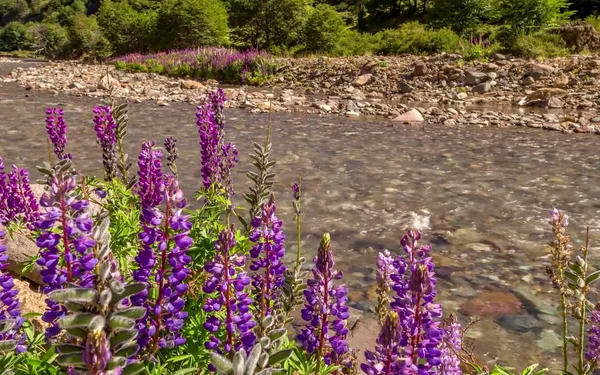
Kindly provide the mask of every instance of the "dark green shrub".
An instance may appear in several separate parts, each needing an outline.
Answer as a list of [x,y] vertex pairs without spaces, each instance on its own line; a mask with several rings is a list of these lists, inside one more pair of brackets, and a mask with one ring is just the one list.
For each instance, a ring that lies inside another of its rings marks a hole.
[[171,0],[163,4],[158,14],[157,21],[157,44],[157,49],[164,50],[191,48],[205,46],[223,46],[229,43],[228,39],[227,12],[223,3],[219,0]]
[[81,57],[95,59],[104,59],[112,54],[110,43],[104,36],[94,16],[88,17],[81,15],[75,15],[71,21],[72,25],[68,28],[72,51],[74,57]]
[[599,32],[600,32],[600,16],[596,15],[598,16],[590,16],[585,19],[585,23],[586,22],[590,24]]
[[32,41],[29,33],[27,28],[24,24],[17,22],[11,22],[0,30],[0,51],[9,51],[26,50],[32,48]]
[[515,55],[528,58],[551,58],[568,55],[569,53],[564,40],[558,35],[545,32],[540,32],[533,34],[520,34],[513,40],[511,45],[506,46],[507,51]]
[[467,35],[474,32],[481,24],[490,17],[490,4],[489,0],[434,0],[432,9],[429,11],[430,23],[436,27],[447,27],[460,35]]
[[114,50],[115,54],[120,55],[132,52],[137,52],[141,53],[146,52],[150,49],[152,39],[156,30],[156,21],[157,13],[152,10],[137,11],[126,1],[115,2],[110,0],[105,0],[102,4],[97,14],[97,21],[104,35],[111,44]]
[[309,14],[304,31],[304,43],[307,51],[314,52],[331,52],[339,41],[343,34],[346,27],[342,17],[333,7],[325,4],[320,4]]
[[530,34],[556,28],[569,19],[573,12],[567,10],[569,5],[568,0],[499,0],[497,11],[501,18],[502,22],[509,26],[514,39],[521,34]]
[[29,27],[29,31],[33,42],[33,48],[37,53],[50,58],[64,57],[68,55],[70,47],[69,35],[67,30],[58,24],[44,23],[39,24],[34,24]]
[[355,30],[346,29],[343,33],[332,53],[333,55],[342,56],[359,56],[371,54],[377,50],[380,34],[375,34],[361,33]]
[[409,22],[404,24],[399,28],[394,30],[388,29],[378,33],[380,38],[377,52],[385,54],[396,54],[407,53],[420,55],[444,52],[452,53],[458,50],[460,42],[460,37],[453,31],[445,28],[437,30],[428,29],[423,25],[417,22]]

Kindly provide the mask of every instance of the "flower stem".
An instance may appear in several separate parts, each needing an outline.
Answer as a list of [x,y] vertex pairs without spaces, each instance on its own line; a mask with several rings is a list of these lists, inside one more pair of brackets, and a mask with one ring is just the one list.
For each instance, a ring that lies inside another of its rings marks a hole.
[[[582,295],[580,305],[580,312],[581,314],[580,319],[578,349],[579,369],[583,374],[584,364],[585,363],[584,356],[584,345],[585,333],[586,311],[586,294],[588,289],[588,285],[584,285],[581,291]],[[582,277],[584,281],[587,277],[588,261],[589,235],[589,227],[587,227],[586,232],[586,236],[585,245],[583,249],[583,258],[584,262],[582,269]]]
[[[561,292],[561,302],[563,333],[563,370],[565,373],[568,372],[568,341],[567,339],[568,335],[567,312],[567,304],[565,292]],[[563,280],[564,278],[564,271],[561,266],[559,269],[560,279]]]
[[155,316],[156,331],[153,338],[152,353],[155,354],[158,350],[158,345],[162,320],[163,310],[162,303],[166,269],[167,260],[167,256],[169,249],[169,220],[170,204],[170,200],[167,199],[166,206],[165,218],[164,231],[163,235],[166,241],[166,245],[161,255],[161,267],[158,271],[160,275],[160,279],[158,292],[158,296],[156,301],[155,306],[161,306],[161,312]]
[[67,232],[66,203],[64,187],[62,182],[63,178],[63,174],[59,172],[59,176],[56,177],[60,179],[59,184],[59,188],[61,211],[62,238],[63,242],[65,260],[67,272],[67,280],[69,283],[73,281],[72,269],[70,257],[70,245],[68,236]]
[[[329,293],[328,289],[329,281],[327,272],[325,272],[323,282],[323,293],[324,297],[323,302],[324,307],[321,313],[321,325],[319,333],[319,345],[316,352],[316,360],[315,375],[320,375],[320,365],[323,358],[323,351],[325,343],[325,330],[327,327],[327,319],[328,321],[327,310]],[[328,260],[325,260],[326,263]]]

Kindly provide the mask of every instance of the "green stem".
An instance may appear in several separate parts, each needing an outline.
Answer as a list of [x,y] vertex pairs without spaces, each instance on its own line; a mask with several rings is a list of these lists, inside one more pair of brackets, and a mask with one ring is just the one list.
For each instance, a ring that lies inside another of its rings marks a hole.
[[[581,312],[579,331],[578,351],[579,369],[580,373],[583,373],[584,366],[585,362],[584,353],[584,348],[586,313],[586,294],[588,287],[586,284],[581,291],[583,295],[580,304],[580,314]],[[588,262],[587,263],[588,258],[589,236],[589,226],[586,231],[586,239],[585,246],[583,249],[583,256],[584,262],[583,266],[582,275],[583,280],[586,280],[587,276]]]
[[[561,304],[562,314],[563,336],[563,371],[566,373],[568,370],[568,342],[567,338],[568,334],[567,317],[567,308],[566,297],[564,293],[561,293]],[[562,280],[563,271],[560,268],[560,276]]]

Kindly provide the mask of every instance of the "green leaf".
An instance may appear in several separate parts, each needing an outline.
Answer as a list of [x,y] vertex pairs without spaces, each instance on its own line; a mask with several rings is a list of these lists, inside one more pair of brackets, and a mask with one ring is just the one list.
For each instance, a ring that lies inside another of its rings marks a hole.
[[291,357],[294,351],[293,347],[292,349],[287,349],[279,351],[271,355],[269,359],[268,366],[272,366],[285,361]]
[[127,298],[131,296],[139,293],[145,290],[146,289],[146,285],[142,283],[130,283],[125,286],[123,291],[124,292],[120,293],[120,299]]
[[186,369],[181,369],[172,374],[174,375],[184,375],[194,373],[199,370],[196,368],[184,368]]
[[48,294],[48,298],[57,303],[64,303],[67,301],[87,305],[93,304],[96,300],[98,294],[96,290],[87,288],[70,288],[66,289],[57,290],[53,291]]
[[114,315],[109,318],[108,323],[110,328],[114,330],[119,329],[130,329],[134,328],[136,323],[135,320],[122,316],[116,316]]
[[600,270],[598,270],[593,272],[586,278],[585,282],[587,286],[588,285],[589,285],[595,281],[600,278]]
[[78,345],[66,344],[61,344],[56,346],[56,351],[60,354],[66,354],[79,353],[81,354],[84,349],[84,347]]
[[142,363],[137,362],[139,363],[134,363],[129,365],[123,369],[122,375],[129,375],[142,374],[145,369],[145,365]]
[[93,319],[97,316],[90,313],[77,313],[75,314],[67,315],[58,320],[58,324],[60,328],[64,329],[79,328],[88,328]]
[[131,341],[137,337],[137,331],[135,330],[122,330],[110,337],[110,344],[111,348],[115,348],[119,345],[126,345]]
[[125,346],[118,350],[115,354],[115,356],[123,357],[125,358],[129,358],[133,356],[138,350],[138,346],[135,342],[134,344],[127,346]]
[[143,318],[146,313],[146,308],[138,306],[134,306],[136,307],[131,307],[124,309],[122,309],[113,313],[113,316],[119,316],[129,318],[134,320],[138,320],[142,318]]
[[79,366],[83,366],[84,364],[82,357],[82,355],[77,353],[71,353],[69,354],[64,354],[60,355],[56,358],[56,362],[60,365],[64,367]]
[[224,375],[233,375],[233,364],[228,359],[221,355],[217,353],[211,352],[211,362],[214,367],[219,374]]
[[9,353],[15,351],[18,344],[16,340],[3,340],[1,341],[0,342],[0,353]]
[[75,337],[77,337],[84,340],[87,339],[88,331],[82,328],[68,328],[70,329],[66,329],[67,333]]

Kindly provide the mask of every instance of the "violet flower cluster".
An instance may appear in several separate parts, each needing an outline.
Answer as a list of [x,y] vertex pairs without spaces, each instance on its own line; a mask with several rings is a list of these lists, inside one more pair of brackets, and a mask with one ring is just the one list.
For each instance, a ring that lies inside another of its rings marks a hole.
[[46,129],[51,143],[52,143],[54,152],[59,160],[68,159],[72,158],[71,154],[66,153],[67,139],[67,127],[64,118],[64,110],[60,108],[47,108],[45,112],[46,114]]
[[463,333],[461,325],[454,313],[445,323],[444,328],[443,339],[441,345],[440,365],[438,367],[438,373],[441,375],[462,375],[461,362],[459,355],[462,349]]
[[25,335],[18,333],[25,319],[21,316],[20,303],[18,299],[18,292],[15,288],[14,280],[10,274],[6,272],[8,257],[6,252],[7,248],[4,242],[6,232],[0,229],[0,321],[12,321],[12,327],[4,332],[0,331],[0,342],[5,341],[16,341],[16,353],[22,353],[27,349],[25,343]]
[[231,172],[237,161],[238,152],[235,146],[231,143],[224,144],[224,125],[223,107],[226,99],[221,89],[216,92],[209,93],[209,99],[204,101],[197,109],[196,114],[201,153],[201,170],[204,188],[208,189],[215,184],[217,184],[226,189],[231,196],[233,193],[233,189],[231,177]]
[[31,189],[29,181],[29,174],[27,170],[18,167],[14,165],[12,166],[13,170],[6,176],[2,159],[0,156],[0,223],[5,226],[12,221],[17,221],[25,224],[30,229],[34,229],[34,224],[39,217],[39,205]]
[[398,271],[394,264],[394,259],[391,255],[389,250],[384,250],[384,252],[379,254],[377,260],[377,270],[376,274],[377,288],[378,303],[376,307],[376,311],[379,319],[380,325],[383,325],[386,320],[386,316],[389,312],[390,294],[393,284],[391,277],[399,272]]
[[117,139],[116,135],[117,125],[113,117],[111,108],[107,106],[96,106],[93,110],[94,115],[93,119],[95,132],[97,137],[97,143],[102,147],[102,156],[105,178],[108,182],[116,177],[117,169],[117,158],[116,149]]
[[[40,258],[36,261],[42,268],[41,273],[44,284],[42,291],[46,294],[57,289],[61,289],[68,282],[75,282],[84,287],[93,287],[95,280],[93,271],[97,263],[93,250],[96,242],[91,235],[93,222],[88,212],[89,201],[76,197],[75,190],[77,183],[75,176],[59,171],[53,175],[49,177],[49,190],[44,193],[40,199],[41,214],[36,226],[40,231],[35,243],[40,249]],[[58,318],[64,316],[66,309],[51,300],[46,299],[47,309],[42,317],[43,321],[51,325],[46,331],[47,338],[52,338],[60,332],[60,328],[55,325]]]
[[385,315],[381,330],[376,340],[376,344],[375,351],[365,351],[365,356],[367,363],[361,364],[361,369],[368,375],[381,375],[404,374],[405,364],[401,357],[402,353],[401,348],[399,344],[402,336],[403,331],[397,313],[393,311]]
[[[251,280],[247,273],[243,271],[246,260],[245,256],[231,253],[236,245],[235,234],[233,228],[222,230],[215,245],[216,251],[214,260],[206,263],[204,268],[210,275],[203,288],[204,292],[211,295],[207,298],[203,308],[209,315],[204,325],[205,329],[213,334],[205,344],[206,348],[228,356],[231,360],[234,352],[244,348],[248,354],[257,339],[253,331],[256,323],[250,310],[253,300],[247,290]],[[214,335],[224,326],[226,335],[223,341]]]
[[180,332],[187,314],[184,310],[185,302],[182,296],[189,289],[185,280],[191,271],[187,267],[192,258],[186,253],[193,243],[189,233],[191,223],[188,216],[182,212],[187,203],[175,177],[169,174],[162,176],[162,152],[153,149],[155,143],[147,142],[142,145],[142,150],[138,158],[139,177],[136,189],[141,201],[141,217],[142,231],[139,235],[142,246],[135,259],[139,266],[133,273],[134,280],[158,288],[158,297],[153,301],[148,298],[148,289],[132,297],[131,301],[134,305],[147,307],[148,311],[145,317],[138,324],[139,330],[138,343],[142,349],[154,355],[159,349],[176,347],[186,342]]
[[285,254],[284,242],[285,238],[282,229],[283,222],[277,218],[275,214],[276,208],[272,195],[268,202],[263,204],[260,216],[255,217],[251,223],[253,229],[249,236],[250,241],[255,242],[250,251],[250,255],[253,260],[250,266],[250,270],[254,271],[252,284],[255,289],[256,301],[259,313],[259,321],[261,321],[267,316],[272,315],[272,309],[273,305],[280,295],[282,287],[285,281],[285,274],[286,268],[283,262],[283,258]]
[[600,364],[600,311],[597,307],[591,311],[590,318],[590,326],[588,330],[588,342],[585,354],[585,358],[590,362],[595,365]]
[[308,323],[298,336],[298,340],[309,354],[316,354],[317,358],[323,358],[326,364],[343,364],[344,356],[349,350],[346,340],[348,332],[347,323],[349,316],[347,303],[347,287],[342,284],[335,287],[334,282],[342,278],[342,273],[334,269],[334,262],[329,234],[324,234],[314,261],[315,265],[312,271],[312,278],[307,280],[307,288],[304,292],[305,300],[305,306],[301,311],[302,319]]
[[422,246],[417,243],[423,235],[417,230],[409,230],[401,240],[401,245],[405,250],[407,257],[406,261],[401,257],[397,257],[394,263],[398,273],[391,276],[393,283],[392,289],[397,293],[391,304],[392,308],[398,313],[401,325],[404,329],[401,342],[406,360],[405,366],[413,371],[435,374],[432,369],[440,364],[440,358],[441,352],[439,348],[443,333],[441,326],[442,309],[440,305],[433,302],[436,295],[436,281],[433,270],[434,266],[432,259],[429,255],[430,245]]

